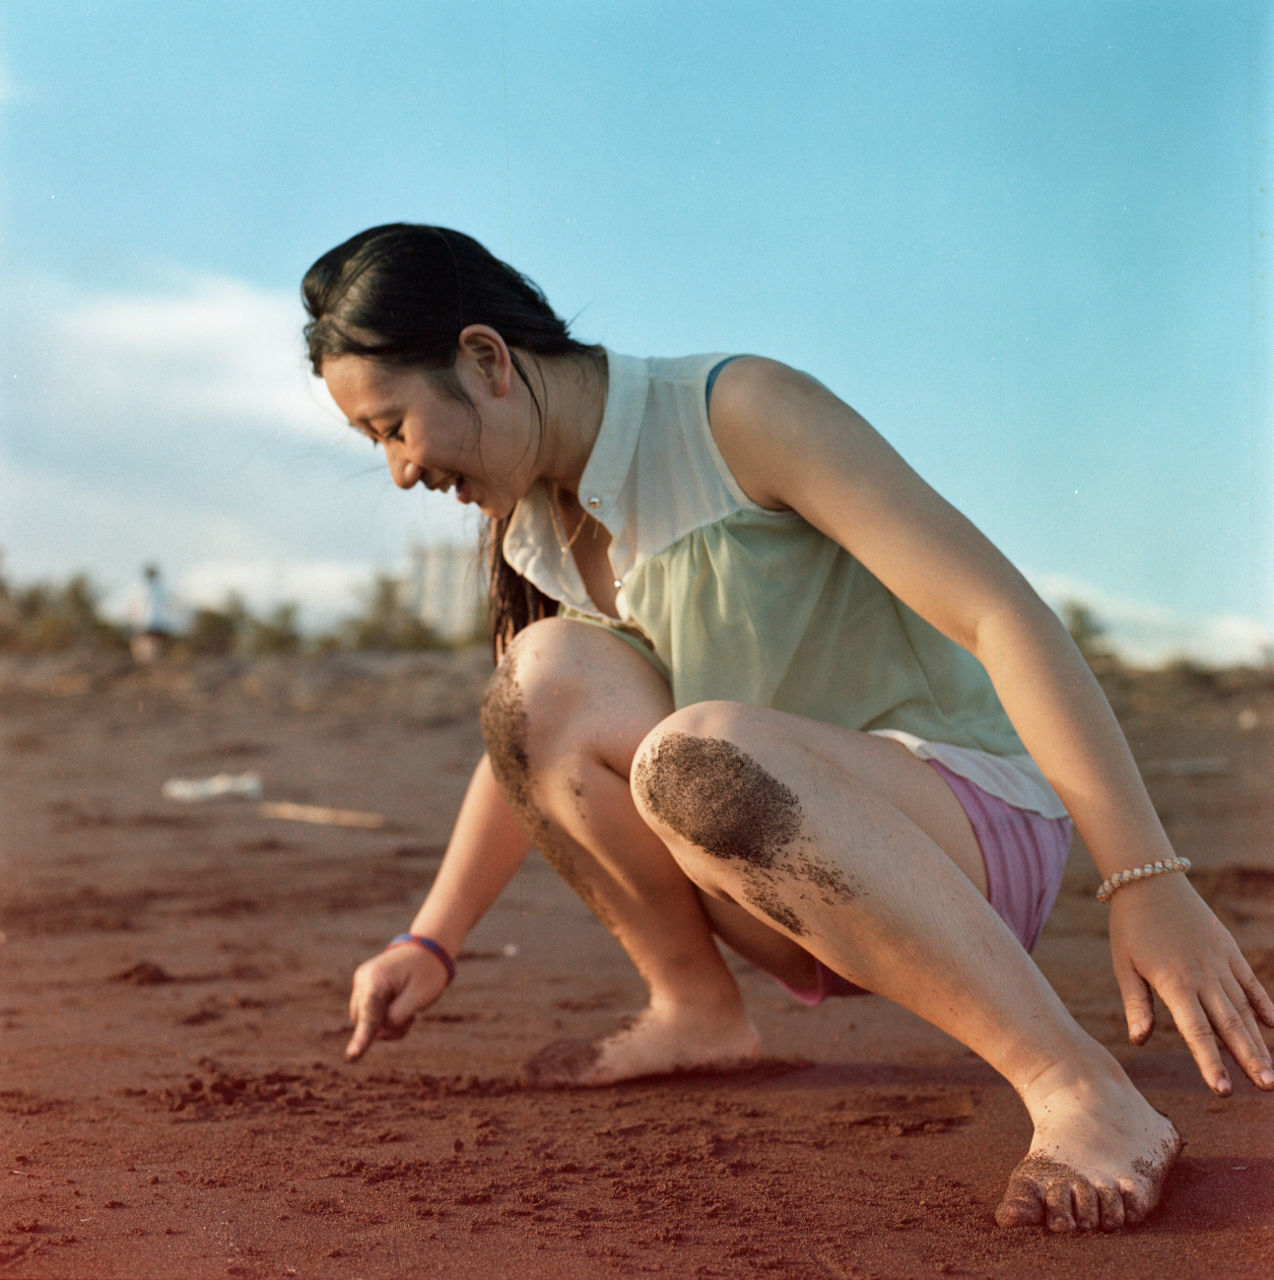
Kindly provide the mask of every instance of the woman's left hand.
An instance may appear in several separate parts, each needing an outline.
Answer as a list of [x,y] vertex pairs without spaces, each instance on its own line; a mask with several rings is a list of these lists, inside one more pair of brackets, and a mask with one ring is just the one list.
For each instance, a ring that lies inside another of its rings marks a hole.
[[1233,1089],[1221,1055],[1222,1044],[1258,1088],[1274,1091],[1274,1067],[1258,1023],[1274,1028],[1274,1005],[1230,934],[1182,875],[1170,874],[1135,882],[1117,891],[1110,900],[1110,940],[1115,974],[1122,994],[1130,1039],[1135,1044],[1145,1044],[1154,1029],[1154,991],[1163,999],[1207,1083],[1219,1096],[1228,1096]]

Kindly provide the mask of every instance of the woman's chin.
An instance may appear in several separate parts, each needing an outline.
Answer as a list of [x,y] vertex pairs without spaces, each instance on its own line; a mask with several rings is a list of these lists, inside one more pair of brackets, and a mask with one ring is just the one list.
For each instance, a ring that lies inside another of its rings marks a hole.
[[462,496],[458,495],[461,501],[476,506],[487,519],[497,520],[509,517],[516,506],[516,500],[510,500],[506,498],[492,497],[469,492]]

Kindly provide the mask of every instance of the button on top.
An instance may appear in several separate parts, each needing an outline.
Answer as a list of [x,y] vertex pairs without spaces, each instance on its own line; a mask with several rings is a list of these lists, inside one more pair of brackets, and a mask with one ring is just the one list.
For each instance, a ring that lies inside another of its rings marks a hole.
[[601,504],[601,498],[595,495],[588,497],[587,504],[590,508],[597,509]]

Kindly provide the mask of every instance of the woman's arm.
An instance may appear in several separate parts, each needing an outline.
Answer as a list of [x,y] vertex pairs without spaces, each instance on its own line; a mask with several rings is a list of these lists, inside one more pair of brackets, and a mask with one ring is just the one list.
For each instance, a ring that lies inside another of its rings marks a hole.
[[[451,955],[456,955],[470,929],[480,920],[512,878],[530,850],[530,840],[508,806],[494,778],[488,758],[484,755],[469,784],[439,871],[424,902],[412,922],[410,932],[434,939]],[[376,1038],[399,1038],[407,1029],[415,1013],[433,1003],[444,991],[448,977],[440,960],[418,946],[401,946],[381,953],[364,962],[355,972],[349,1010],[356,1027],[346,1050],[347,1060],[358,1060]]]
[[[1058,619],[1023,578],[973,525],[922,481],[865,421],[814,380],[774,362],[747,358],[724,367],[713,392],[713,434],[735,477],[752,500],[771,509],[793,509],[846,548],[908,606],[980,660],[1020,737],[1068,809],[1102,877],[1173,853],[1130,752],[1099,686]],[[1166,1001],[1207,1082],[1219,1093],[1230,1092],[1214,1030],[1255,1082],[1274,1089],[1274,1075],[1256,1018],[1274,1027],[1274,1006],[1232,940],[1182,875],[1163,875],[1128,885],[1111,899],[1111,947],[1132,1040],[1141,1044],[1153,1029],[1152,987]]]

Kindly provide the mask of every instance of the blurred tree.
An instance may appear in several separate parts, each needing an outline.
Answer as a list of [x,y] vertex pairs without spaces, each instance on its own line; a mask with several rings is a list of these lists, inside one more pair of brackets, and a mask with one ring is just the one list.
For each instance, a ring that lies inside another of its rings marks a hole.
[[1061,614],[1062,620],[1072,639],[1090,667],[1108,667],[1114,660],[1113,653],[1105,639],[1106,630],[1099,622],[1090,607],[1078,601],[1069,600],[1062,603]]
[[248,618],[246,627],[245,648],[251,655],[262,655],[293,654],[299,651],[302,637],[297,625],[298,606],[292,603],[281,603],[264,619]]
[[377,573],[370,588],[364,593],[365,607],[363,614],[348,621],[345,630],[348,646],[356,649],[417,650],[438,647],[438,637],[404,602],[403,584],[391,574]]
[[98,611],[99,594],[87,574],[77,573],[60,586],[43,581],[13,590],[5,581],[0,589],[0,646],[34,652],[47,652],[89,647],[115,649],[127,647],[127,639],[122,629],[101,617]]
[[191,653],[209,656],[229,656],[237,651],[241,637],[252,619],[242,598],[233,592],[227,595],[221,609],[203,607],[195,610],[185,640],[185,646]]

